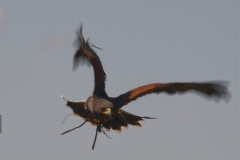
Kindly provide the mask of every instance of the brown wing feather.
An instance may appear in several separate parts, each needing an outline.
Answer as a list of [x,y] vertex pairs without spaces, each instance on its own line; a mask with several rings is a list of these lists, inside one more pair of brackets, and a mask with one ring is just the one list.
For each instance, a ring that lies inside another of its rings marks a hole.
[[101,62],[99,58],[92,48],[90,46],[87,40],[87,42],[86,42],[82,34],[82,26],[81,24],[80,30],[81,31],[77,33],[79,43],[78,44],[78,49],[75,55],[74,54],[73,64],[74,62],[73,69],[75,69],[78,65],[78,64],[85,61],[90,62],[93,67],[94,71],[95,83],[94,93],[101,97],[103,97],[102,96],[98,94],[103,94],[102,92],[106,93],[105,92],[105,85],[106,75],[103,69],[102,63]]
[[63,99],[67,101],[66,106],[72,109],[75,116],[81,116],[79,117],[85,118],[87,117],[87,113],[85,109],[85,107],[86,101],[71,101],[66,99],[65,97],[61,96]]
[[228,93],[227,88],[227,82],[218,81],[220,82],[216,82],[196,83],[168,83],[164,84],[158,83],[151,84],[139,87],[119,96],[118,99],[120,101],[118,108],[120,108],[125,105],[126,105],[130,102],[137,99],[138,98],[147,94],[165,92],[169,94],[174,94],[177,92],[186,92],[192,90],[192,91],[196,91],[201,94],[207,96],[205,97],[213,98],[218,101],[219,100],[223,98],[226,100],[228,100],[230,94]]

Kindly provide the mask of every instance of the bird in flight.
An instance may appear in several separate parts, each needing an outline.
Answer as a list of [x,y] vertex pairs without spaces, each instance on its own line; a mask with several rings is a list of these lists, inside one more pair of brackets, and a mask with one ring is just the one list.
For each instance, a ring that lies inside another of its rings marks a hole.
[[190,91],[194,91],[203,95],[206,97],[219,101],[221,99],[227,100],[229,97],[227,86],[227,82],[223,81],[219,81],[198,83],[155,83],[142,86],[139,87],[122,94],[117,97],[109,97],[105,90],[105,86],[106,76],[101,62],[98,56],[95,52],[91,46],[99,48],[89,43],[89,38],[86,42],[82,33],[82,24],[80,30],[77,34],[78,43],[77,47],[78,47],[73,59],[73,70],[76,70],[79,64],[85,61],[86,62],[93,66],[94,74],[94,88],[93,93],[87,100],[79,101],[72,101],[68,100],[62,96],[63,99],[67,101],[66,106],[72,109],[75,116],[81,117],[85,121],[81,125],[65,132],[60,135],[62,135],[79,128],[87,122],[89,122],[93,125],[97,127],[92,149],[93,151],[96,141],[98,132],[102,132],[108,137],[105,131],[109,131],[111,129],[119,133],[120,133],[122,128],[127,128],[129,124],[134,126],[141,127],[141,124],[138,122],[144,121],[144,119],[155,119],[151,117],[143,117],[131,114],[121,109],[122,107],[135,100],[145,95],[155,93],[160,93],[164,92],[168,94],[172,94]]

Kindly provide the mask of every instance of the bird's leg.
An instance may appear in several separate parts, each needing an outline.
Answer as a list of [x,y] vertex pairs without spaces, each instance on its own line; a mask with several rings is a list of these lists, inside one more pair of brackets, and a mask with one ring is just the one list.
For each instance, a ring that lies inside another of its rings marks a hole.
[[94,150],[95,144],[97,137],[98,132],[101,132],[100,124],[97,124],[96,132],[94,142],[92,148],[92,150]]
[[86,121],[79,126],[67,131],[63,132],[61,135],[65,134],[69,132],[78,128],[79,128],[84,125],[87,121]]
[[113,138],[109,137],[103,129],[101,126],[102,133],[103,132],[108,138],[112,139]]

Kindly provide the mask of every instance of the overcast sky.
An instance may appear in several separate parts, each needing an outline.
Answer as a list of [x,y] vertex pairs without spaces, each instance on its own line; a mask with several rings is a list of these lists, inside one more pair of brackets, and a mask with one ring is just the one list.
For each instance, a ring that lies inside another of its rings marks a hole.
[[[54,0],[39,1],[23,0],[2,0],[0,4],[0,97],[1,104],[0,111],[2,118],[2,132],[0,136],[0,160],[38,160],[95,159],[114,160],[130,159],[189,160],[239,160],[239,0],[178,0],[138,1],[124,0],[120,1]],[[147,120],[142,124],[142,128],[131,126],[120,134],[111,131],[107,134],[113,139],[109,139],[104,135],[99,133],[94,152],[91,150],[96,128],[87,123],[81,128],[60,137],[62,132],[80,125],[83,121],[79,117],[69,116],[62,126],[63,118],[73,112],[65,106],[65,102],[59,95],[63,95],[70,100],[85,100],[93,93],[93,69],[82,65],[76,72],[72,72],[72,60],[75,50],[73,44],[80,22],[83,22],[83,33],[86,38],[90,37],[90,42],[99,47],[103,48],[103,51],[95,49],[101,60],[107,76],[106,89],[108,95],[113,97],[139,86],[158,82],[162,83],[173,82],[195,82],[221,80],[230,81],[229,90],[232,95],[230,102],[221,101],[217,103],[192,93],[171,96],[164,94],[152,94],[141,98],[127,105],[122,109],[134,114],[159,118],[155,120]]]

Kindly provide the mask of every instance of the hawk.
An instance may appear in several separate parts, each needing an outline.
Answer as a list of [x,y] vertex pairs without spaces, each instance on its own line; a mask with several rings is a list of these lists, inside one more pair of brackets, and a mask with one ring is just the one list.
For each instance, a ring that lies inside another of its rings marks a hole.
[[94,88],[93,93],[87,100],[79,101],[72,101],[68,100],[62,96],[63,99],[67,101],[66,106],[72,109],[75,116],[81,117],[85,122],[79,126],[65,132],[62,135],[67,133],[82,126],[87,122],[89,122],[93,125],[97,126],[96,131],[94,142],[92,148],[93,151],[95,144],[98,132],[103,132],[108,137],[105,131],[109,131],[111,129],[119,133],[120,133],[122,128],[127,128],[129,124],[134,126],[141,127],[141,124],[138,122],[144,121],[144,119],[155,119],[151,117],[143,117],[132,114],[125,111],[120,108],[135,100],[145,95],[155,93],[160,93],[164,92],[168,94],[174,94],[178,92],[181,93],[190,91],[194,91],[206,96],[206,97],[217,100],[224,99],[228,99],[229,95],[227,86],[227,82],[223,81],[219,81],[198,83],[179,83],[181,82],[173,83],[155,83],[141,86],[122,94],[117,97],[110,97],[106,92],[105,87],[106,75],[103,68],[102,64],[98,56],[95,52],[91,46],[99,48],[89,43],[89,38],[86,42],[82,33],[82,24],[80,30],[77,34],[78,41],[77,46],[77,50],[74,56],[73,61],[73,71],[77,68],[79,63],[86,62],[92,66],[94,71]]

